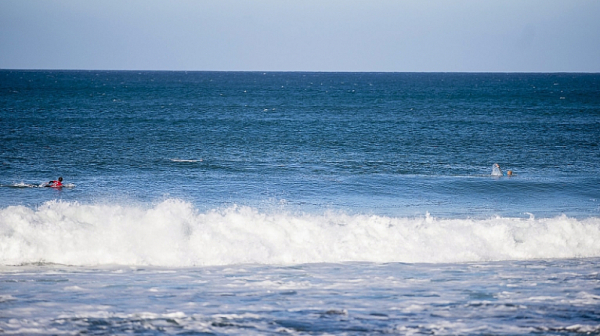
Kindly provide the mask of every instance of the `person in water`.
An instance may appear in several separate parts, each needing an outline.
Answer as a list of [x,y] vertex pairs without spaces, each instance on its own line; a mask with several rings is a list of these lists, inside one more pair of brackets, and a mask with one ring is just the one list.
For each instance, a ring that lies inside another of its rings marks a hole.
[[491,175],[494,176],[501,176],[503,175],[501,170],[498,164],[496,163],[494,163],[492,169],[492,171]]
[[62,182],[64,178],[60,177],[59,176],[58,180],[50,181],[48,185],[48,186],[58,188],[63,186]]
[[[497,163],[495,163],[492,168],[492,172],[491,175],[494,176],[503,176],[503,172],[502,171]],[[506,173],[506,176],[510,177],[514,175],[513,174],[512,170],[508,170]]]

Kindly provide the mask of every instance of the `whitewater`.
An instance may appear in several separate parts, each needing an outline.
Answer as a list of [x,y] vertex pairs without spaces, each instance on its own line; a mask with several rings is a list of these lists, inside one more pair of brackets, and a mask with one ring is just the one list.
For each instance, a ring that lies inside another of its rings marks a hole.
[[143,265],[181,267],[247,264],[285,264],[359,262],[445,263],[536,259],[600,257],[600,218],[590,218],[579,220],[565,216],[537,219],[532,216],[528,219],[495,217],[483,220],[467,219],[440,219],[428,215],[416,218],[400,218],[372,215],[350,215],[332,211],[319,215],[290,213],[282,210],[269,212],[261,211],[246,206],[200,212],[188,202],[174,199],[169,199],[150,207],[51,201],[33,209],[25,206],[11,206],[0,210],[0,263],[4,265],[18,265],[40,263],[86,266],[111,265]]

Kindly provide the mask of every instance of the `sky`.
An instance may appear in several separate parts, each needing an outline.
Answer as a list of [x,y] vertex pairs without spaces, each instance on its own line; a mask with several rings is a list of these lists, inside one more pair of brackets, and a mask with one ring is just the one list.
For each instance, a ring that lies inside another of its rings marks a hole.
[[170,70],[237,71],[459,72],[600,72],[600,0],[301,0],[0,0],[0,69]]

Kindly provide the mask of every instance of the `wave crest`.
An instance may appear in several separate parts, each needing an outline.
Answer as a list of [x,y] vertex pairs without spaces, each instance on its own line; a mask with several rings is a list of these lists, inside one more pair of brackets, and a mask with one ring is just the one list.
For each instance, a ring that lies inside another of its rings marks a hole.
[[245,263],[286,264],[359,261],[376,262],[429,262],[436,263],[524,259],[598,257],[600,253],[600,218],[576,219],[563,216],[548,219],[492,218],[483,220],[465,219],[439,219],[428,216],[418,218],[357,215],[329,212],[319,215],[282,212],[265,213],[249,207],[234,207],[200,213],[188,202],[170,199],[149,208],[104,204],[85,205],[74,202],[50,201],[37,208],[14,206],[0,209],[0,265],[11,265],[43,262],[71,265],[125,265],[190,266],[241,264]]

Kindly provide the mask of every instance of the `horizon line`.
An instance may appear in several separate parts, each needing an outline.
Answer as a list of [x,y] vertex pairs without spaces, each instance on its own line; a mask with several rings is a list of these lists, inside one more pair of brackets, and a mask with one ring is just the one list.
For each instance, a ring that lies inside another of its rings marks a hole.
[[71,71],[103,72],[227,72],[250,73],[373,73],[390,74],[394,73],[445,74],[600,74],[600,72],[586,71],[499,71],[346,71],[324,70],[186,70],[158,69],[146,70],[148,69],[71,69],[49,68],[0,68],[0,71]]

